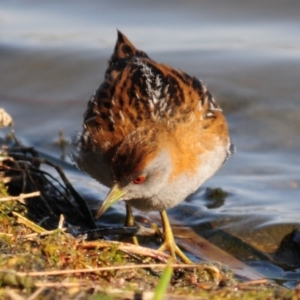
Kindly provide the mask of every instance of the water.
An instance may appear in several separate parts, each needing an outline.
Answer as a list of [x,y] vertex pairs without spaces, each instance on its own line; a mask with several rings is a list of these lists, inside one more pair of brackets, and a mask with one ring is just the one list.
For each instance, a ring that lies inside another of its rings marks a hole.
[[[24,144],[31,145],[55,157],[61,157],[56,143],[60,129],[68,139],[81,127],[82,117],[87,101],[101,81],[116,39],[116,28],[120,29],[139,48],[144,50],[154,59],[184,70],[188,73],[201,78],[224,109],[237,152],[215,176],[210,180],[190,199],[178,208],[171,209],[170,214],[175,220],[182,219],[182,209],[186,211],[184,224],[192,227],[198,234],[203,232],[196,227],[207,223],[276,258],[274,263],[288,262],[295,272],[292,280],[285,271],[273,272],[274,278],[289,281],[286,285],[291,286],[300,279],[296,258],[278,258],[274,253],[284,237],[293,231],[299,223],[300,197],[300,137],[300,41],[299,37],[300,19],[300,1],[289,1],[289,5],[281,1],[253,1],[244,3],[233,1],[218,1],[166,1],[162,2],[142,1],[113,2],[107,1],[64,2],[60,1],[0,1],[0,104],[14,117],[16,134]],[[68,172],[73,184],[85,195],[96,200],[103,198],[107,190],[86,176],[76,172]],[[221,188],[229,194],[215,208],[204,194],[206,188]],[[115,206],[121,214],[125,211],[121,204]],[[263,273],[256,263],[251,264]]]

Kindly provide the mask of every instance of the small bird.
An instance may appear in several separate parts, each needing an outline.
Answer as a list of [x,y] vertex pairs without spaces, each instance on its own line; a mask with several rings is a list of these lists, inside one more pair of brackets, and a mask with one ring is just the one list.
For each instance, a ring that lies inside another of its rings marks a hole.
[[234,149],[230,141],[227,123],[221,109],[203,83],[195,77],[191,76],[180,70],[176,70],[165,64],[155,62],[146,53],[135,48],[125,35],[118,31],[117,41],[106,71],[104,80],[90,100],[84,115],[83,130],[76,138],[76,150],[73,156],[78,167],[106,186],[112,188],[94,217],[99,218],[109,207],[119,200],[124,200],[128,206],[127,215],[130,220],[131,206],[144,211],[160,211],[164,236],[164,241],[159,250],[168,250],[174,259],[177,254],[183,262],[192,263],[176,244],[167,215],[166,210],[177,205],[196,190],[222,166]]

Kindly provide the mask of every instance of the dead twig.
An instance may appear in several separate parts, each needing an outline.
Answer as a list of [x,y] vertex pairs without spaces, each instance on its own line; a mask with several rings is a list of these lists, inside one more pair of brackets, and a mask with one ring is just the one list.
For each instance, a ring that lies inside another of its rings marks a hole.
[[126,227],[122,226],[124,227],[107,227],[99,228],[82,232],[80,232],[79,236],[82,236],[86,238],[84,239],[91,240],[95,240],[103,237],[104,236],[120,235],[121,236],[154,236],[157,234],[156,230],[152,228],[140,227]]
[[165,253],[154,249],[143,247],[128,243],[124,243],[112,241],[99,240],[101,241],[98,241],[88,242],[80,245],[80,248],[85,249],[98,249],[111,247],[115,247],[116,249],[126,253],[139,255],[141,256],[150,257],[166,263],[167,261],[170,257],[171,256]]
[[[33,300],[37,298],[37,296],[41,294],[46,288],[46,286],[41,286],[32,294],[30,294],[32,295],[28,297],[27,300]],[[35,284],[36,287],[39,287],[37,286],[39,285]]]
[[38,236],[42,237],[50,235],[56,232],[58,232],[58,230],[61,232],[63,232],[67,231],[67,228],[62,228],[62,229],[57,229],[43,232],[39,233],[33,233],[25,235],[22,236],[22,238],[28,239],[37,238]]
[[63,229],[63,224],[64,226],[65,219],[63,215],[64,214],[61,214],[59,219],[58,228],[59,229]]
[[[25,276],[32,277],[49,276],[66,275],[80,273],[93,273],[106,271],[136,269],[154,268],[158,268],[163,269],[167,267],[167,264],[136,264],[132,265],[113,266],[93,268],[83,269],[61,270],[46,271],[36,272],[15,272],[16,275],[21,277]],[[203,264],[193,264],[189,265],[185,264],[171,264],[170,266],[173,268],[180,268],[191,269],[195,268],[202,269],[210,271],[213,269],[214,273],[216,268],[217,267]]]
[[14,291],[10,289],[7,289],[5,292],[6,295],[9,296],[11,300],[26,300],[26,299],[18,294]]
[[26,193],[22,193],[18,196],[14,196],[4,197],[0,198],[0,202],[10,201],[14,201],[17,200],[22,202],[23,203],[25,202],[22,200],[26,199],[40,196],[41,195],[40,191],[35,191],[37,192]]
[[245,282],[240,283],[236,286],[239,288],[243,288],[248,287],[254,285],[265,284],[269,282],[269,280],[267,279],[261,279],[259,280],[253,280]]

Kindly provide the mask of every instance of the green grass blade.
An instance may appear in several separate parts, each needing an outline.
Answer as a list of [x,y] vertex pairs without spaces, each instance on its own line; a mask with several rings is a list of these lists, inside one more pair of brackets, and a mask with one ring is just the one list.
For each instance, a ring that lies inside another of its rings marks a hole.
[[164,298],[165,293],[167,289],[171,279],[173,271],[173,269],[171,266],[171,261],[170,259],[167,263],[167,265],[163,272],[159,282],[155,290],[155,292],[153,300],[163,300]]

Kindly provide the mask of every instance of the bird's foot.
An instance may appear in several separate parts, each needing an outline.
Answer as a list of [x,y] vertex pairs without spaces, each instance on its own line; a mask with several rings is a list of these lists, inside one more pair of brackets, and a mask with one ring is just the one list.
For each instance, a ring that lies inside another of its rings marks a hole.
[[164,231],[164,241],[162,245],[158,248],[158,251],[164,251],[166,250],[170,252],[171,256],[175,259],[176,259],[176,254],[184,263],[189,264],[193,264],[193,263],[180,249],[177,245],[175,241],[169,221],[167,215],[165,211],[161,211],[163,212],[160,212]]
[[164,252],[165,251],[171,252],[170,253],[172,258],[177,259],[177,255],[181,260],[181,261],[187,264],[193,264],[193,263],[181,250],[177,245],[174,240],[168,240],[168,241],[165,239],[164,243],[156,250]]

